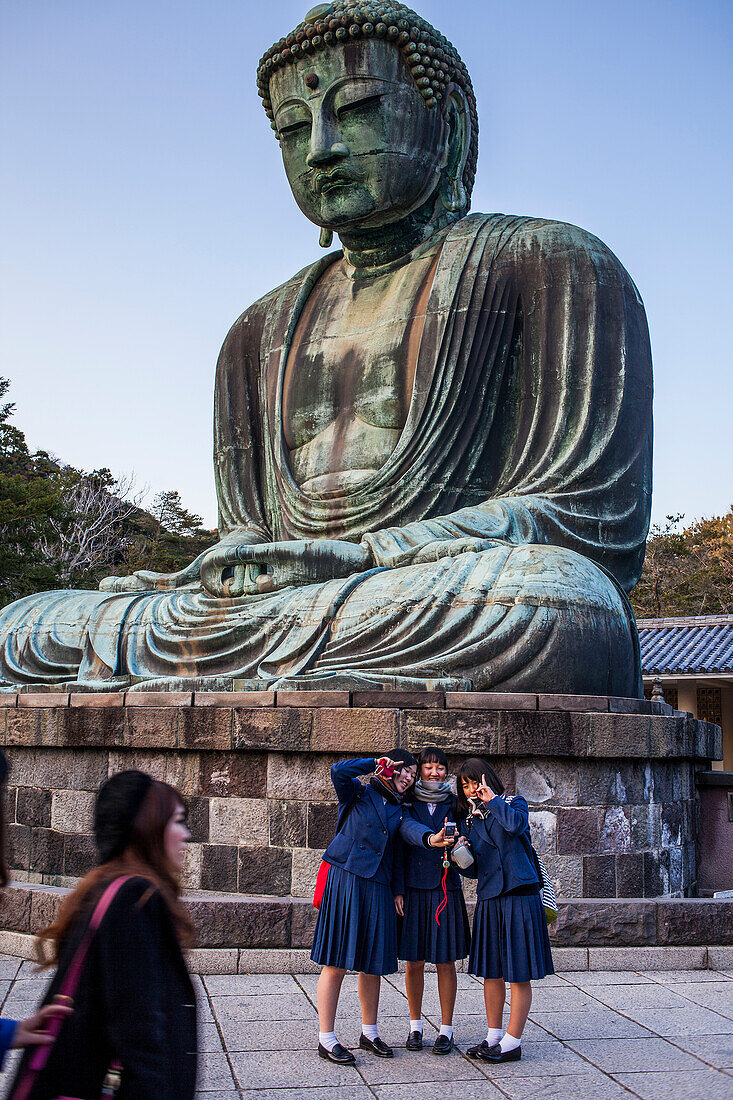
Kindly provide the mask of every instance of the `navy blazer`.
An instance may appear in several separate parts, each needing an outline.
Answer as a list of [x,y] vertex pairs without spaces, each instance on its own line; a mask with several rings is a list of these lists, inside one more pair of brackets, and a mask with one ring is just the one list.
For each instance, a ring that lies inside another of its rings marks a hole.
[[508,799],[497,795],[485,805],[487,812],[485,819],[475,816],[469,817],[469,842],[475,861],[471,867],[461,873],[473,878],[478,878],[477,899],[482,900],[495,897],[521,886],[540,885],[531,851],[528,807],[524,797],[518,796]]
[[[404,848],[405,885],[409,889],[433,890],[439,887],[443,873],[443,850],[423,846],[419,848],[411,845]],[[419,825],[422,829],[429,828],[430,833],[439,832],[446,820],[454,820],[454,799],[450,798],[436,805],[435,812],[431,815],[428,803],[417,801],[405,808],[405,823],[409,820]],[[456,867],[452,862],[448,872],[446,883],[448,889],[453,890],[461,889],[461,881]],[[465,834],[465,820],[460,822],[456,821],[460,833]]]
[[393,894],[404,894],[404,878],[401,837],[405,838],[409,843],[422,846],[423,836],[434,832],[413,822],[403,822],[403,806],[391,804],[370,786],[364,786],[357,777],[373,772],[376,766],[376,758],[338,761],[331,767],[331,778],[339,801],[337,834],[324,853],[324,860],[340,867],[359,877],[390,885]]

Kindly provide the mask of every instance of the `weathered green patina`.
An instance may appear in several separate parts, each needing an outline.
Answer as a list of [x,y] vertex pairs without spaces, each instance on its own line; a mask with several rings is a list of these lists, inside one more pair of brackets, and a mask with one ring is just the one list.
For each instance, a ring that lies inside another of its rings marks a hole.
[[600,240],[571,225],[526,217],[468,214],[476,161],[477,122],[471,81],[453,46],[412,11],[389,0],[359,8],[338,0],[319,7],[263,57],[258,73],[259,92],[274,127],[295,199],[327,245],[337,232],[343,249],[329,254],[250,307],[234,325],[220,354],[215,391],[215,466],[221,542],[180,574],[108,578],[100,592],[53,592],[22,600],[0,612],[0,674],[6,684],[80,682],[99,687],[130,681],[216,683],[235,677],[259,684],[439,684],[494,689],[636,695],[640,685],[635,623],[625,595],[639,577],[649,519],[651,483],[651,362],[644,307],[628,274]]

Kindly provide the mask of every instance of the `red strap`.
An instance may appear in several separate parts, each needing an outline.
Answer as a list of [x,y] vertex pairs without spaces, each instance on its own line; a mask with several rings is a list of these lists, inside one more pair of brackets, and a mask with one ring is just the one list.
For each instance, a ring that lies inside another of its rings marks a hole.
[[[55,996],[73,1000],[77,990],[84,963],[93,939],[106,913],[119,890],[132,876],[120,876],[109,884],[96,905],[87,929]],[[56,1040],[66,1018],[62,1016],[53,1016],[46,1025],[46,1032],[54,1038],[54,1043],[37,1047],[30,1057],[23,1076],[10,1100],[26,1100],[35,1082],[37,1075],[45,1068]]]
[[440,926],[440,916],[445,908],[447,907],[447,877],[449,866],[448,862],[445,860],[443,874],[441,882],[441,888],[443,892],[443,897],[436,911],[435,916],[436,921]]

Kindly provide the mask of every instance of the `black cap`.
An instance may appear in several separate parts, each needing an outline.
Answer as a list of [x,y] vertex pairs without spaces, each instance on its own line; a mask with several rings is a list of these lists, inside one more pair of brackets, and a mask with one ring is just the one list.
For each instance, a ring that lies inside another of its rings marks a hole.
[[152,778],[145,773],[135,770],[127,770],[114,775],[101,787],[96,800],[94,812],[94,835],[101,863],[105,863],[120,855],[128,844],[135,819],[145,797],[153,782]]

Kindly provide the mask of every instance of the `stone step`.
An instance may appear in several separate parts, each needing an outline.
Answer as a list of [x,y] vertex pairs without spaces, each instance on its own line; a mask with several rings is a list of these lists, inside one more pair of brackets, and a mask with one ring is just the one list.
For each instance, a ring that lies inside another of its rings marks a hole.
[[[599,949],[733,946],[733,900],[703,899],[605,899],[574,898],[560,900],[558,920],[549,928],[553,948]],[[310,947],[317,914],[308,898],[213,893],[200,891],[185,894],[185,901],[197,930],[197,944],[202,949],[247,950],[303,950]],[[50,922],[69,890],[40,884],[16,883],[4,891],[0,913],[0,930],[27,936]]]
[[[553,962],[557,973],[592,971],[617,972],[678,971],[706,969],[729,972],[733,969],[733,946],[702,945],[698,946],[594,947],[553,947]],[[202,974],[315,974],[321,969],[311,961],[308,949],[266,948],[196,948],[187,953],[188,964],[192,972]],[[13,956],[20,959],[35,960],[34,938],[31,934],[0,930],[0,954]],[[457,962],[458,972],[467,972],[467,960]],[[435,971],[434,965],[428,963],[425,970]],[[400,962],[399,969],[403,973],[406,965]]]

